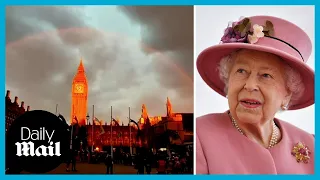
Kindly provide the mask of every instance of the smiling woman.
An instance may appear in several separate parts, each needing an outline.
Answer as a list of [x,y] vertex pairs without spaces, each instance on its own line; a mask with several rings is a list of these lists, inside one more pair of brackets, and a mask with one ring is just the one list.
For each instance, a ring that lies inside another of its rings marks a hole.
[[[197,66],[199,74],[209,87],[227,98],[229,108],[226,112],[205,115],[197,118],[196,143],[196,153],[197,159],[196,174],[314,174],[314,136],[307,132],[275,117],[276,113],[281,111],[302,109],[314,104],[314,72],[306,63],[311,53],[312,45],[310,38],[302,29],[288,21],[273,16],[253,16],[242,18],[238,21],[232,23],[227,27],[219,45],[210,47],[201,52],[197,59]],[[290,33],[286,30],[290,28]]]

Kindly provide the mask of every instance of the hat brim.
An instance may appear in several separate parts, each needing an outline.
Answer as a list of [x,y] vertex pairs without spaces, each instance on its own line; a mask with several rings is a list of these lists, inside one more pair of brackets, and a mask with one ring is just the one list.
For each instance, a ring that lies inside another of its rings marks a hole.
[[218,65],[220,61],[224,56],[228,55],[233,52],[240,49],[247,49],[261,51],[271,53],[276,55],[280,57],[290,66],[295,70],[299,72],[303,80],[305,88],[303,95],[300,99],[290,106],[288,110],[295,110],[304,108],[314,104],[314,71],[306,64],[302,60],[282,51],[272,48],[264,46],[244,43],[228,43],[226,44],[221,44],[209,47],[200,53],[197,59],[197,68],[200,75],[207,85],[217,92],[222,96],[226,96],[224,90],[225,84],[221,80],[219,76]]

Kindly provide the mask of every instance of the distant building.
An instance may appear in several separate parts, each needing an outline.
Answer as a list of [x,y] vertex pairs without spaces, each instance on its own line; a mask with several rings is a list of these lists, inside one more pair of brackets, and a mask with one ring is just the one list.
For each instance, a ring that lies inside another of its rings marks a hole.
[[[101,150],[108,151],[110,150],[112,143],[113,148],[121,149],[126,152],[129,152],[130,148],[130,143],[131,143],[131,147],[139,147],[141,146],[141,142],[136,138],[137,136],[137,128],[134,127],[134,125],[131,125],[131,142],[130,141],[130,126],[118,125],[117,124],[112,126],[112,134],[111,132],[111,128],[110,124],[108,125],[93,125],[93,135],[92,132],[92,125],[88,125],[86,126],[87,132],[87,138],[88,146],[90,147],[93,145],[94,150],[95,149],[97,148]],[[92,143],[92,139],[94,143],[92,144]],[[104,132],[103,134],[101,133]]]
[[24,106],[25,106],[24,102],[23,100],[19,106],[18,98],[16,95],[13,103],[10,96],[10,90],[7,90],[7,92],[5,98],[5,111],[6,131],[7,133],[7,131],[15,119],[19,117],[21,115],[25,113],[25,112],[30,110],[30,105],[29,107],[28,105],[26,110]]
[[[81,58],[76,74],[73,79],[71,93],[72,91],[71,116],[70,123],[76,123],[74,119],[76,116],[79,126],[85,127],[86,131],[86,135],[85,144],[89,147],[96,149],[109,151],[112,145],[114,148],[129,152],[130,145],[131,143],[131,147],[149,147],[153,142],[148,141],[146,137],[150,140],[155,135],[159,135],[164,133],[168,130],[176,131],[179,135],[181,141],[173,143],[177,144],[184,144],[193,138],[193,113],[173,113],[170,100],[167,97],[167,114],[164,116],[157,116],[149,117],[147,111],[145,104],[142,105],[142,111],[141,116],[137,123],[138,127],[132,123],[131,124],[131,141],[130,138],[130,125],[120,125],[120,120],[117,118],[113,123],[111,133],[111,126],[104,122],[99,123],[94,121],[92,126],[86,119],[88,109],[87,105],[88,101],[88,84],[83,63]],[[142,130],[138,139],[138,128]]]
[[[131,123],[131,147],[146,147],[161,148],[156,146],[156,139],[152,139],[153,137],[158,136],[160,137],[168,131],[170,130],[175,132],[179,135],[179,139],[171,139],[171,143],[177,145],[193,145],[193,113],[173,113],[171,104],[169,98],[167,100],[167,116],[159,116],[149,117],[145,103],[142,106],[142,112],[140,117],[137,123],[141,132],[140,136],[138,138],[138,127],[133,123]],[[119,125],[119,119],[116,119],[117,123],[114,122],[112,128],[112,136],[111,133],[111,127],[109,121],[109,125],[101,125],[96,124],[94,125],[93,136],[92,135],[92,125],[86,125],[87,133],[87,138],[88,146],[93,146],[94,149],[104,150],[109,151],[112,143],[113,148],[117,149],[121,149],[122,151],[129,152],[130,144],[130,126],[126,125]],[[92,138],[94,143],[92,145]],[[105,132],[102,135],[101,132]]]
[[[175,145],[193,145],[193,113],[174,113],[171,102],[168,97],[167,100],[166,106],[167,112],[166,116],[159,116],[149,117],[147,111],[146,107],[143,103],[142,108],[142,114],[139,120],[140,128],[144,129],[152,127],[153,132],[148,132],[155,137],[161,138],[153,141],[163,140],[164,136],[161,136],[169,131],[177,134],[177,138],[170,138],[170,143],[168,144]],[[155,143],[152,147],[159,148],[161,147],[155,147],[156,142],[151,143]],[[144,144],[148,143],[146,139]],[[160,148],[166,148],[165,146]]]

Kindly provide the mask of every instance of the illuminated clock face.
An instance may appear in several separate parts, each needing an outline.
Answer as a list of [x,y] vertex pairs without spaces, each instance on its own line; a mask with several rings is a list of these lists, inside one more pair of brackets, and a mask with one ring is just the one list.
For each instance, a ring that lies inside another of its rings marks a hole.
[[82,84],[75,84],[75,93],[83,93],[84,91],[84,85]]

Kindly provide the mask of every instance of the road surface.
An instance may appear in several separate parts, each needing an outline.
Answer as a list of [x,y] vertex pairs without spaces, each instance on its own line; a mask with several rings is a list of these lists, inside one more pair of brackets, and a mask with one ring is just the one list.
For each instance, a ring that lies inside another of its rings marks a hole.
[[[53,170],[47,173],[48,174],[106,174],[106,167],[103,163],[99,164],[78,163],[77,163],[76,168],[79,171],[75,172],[69,171],[71,172],[66,172],[66,166],[65,164],[61,164],[60,166]],[[137,174],[137,170],[132,166],[127,166],[119,164],[115,164],[113,170],[115,175],[116,174]],[[152,170],[151,174],[155,174],[157,173],[156,168],[152,168]],[[22,172],[22,174],[30,174],[27,172]],[[70,167],[71,169],[71,165],[70,163]]]

